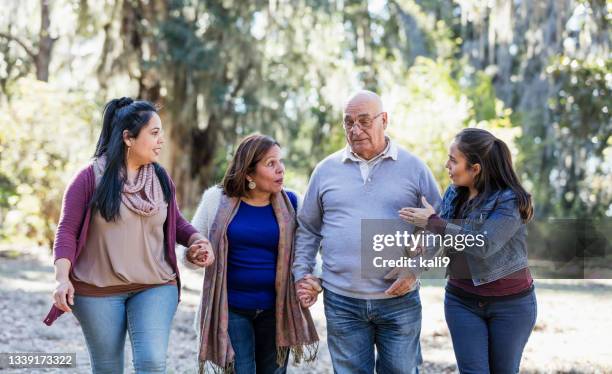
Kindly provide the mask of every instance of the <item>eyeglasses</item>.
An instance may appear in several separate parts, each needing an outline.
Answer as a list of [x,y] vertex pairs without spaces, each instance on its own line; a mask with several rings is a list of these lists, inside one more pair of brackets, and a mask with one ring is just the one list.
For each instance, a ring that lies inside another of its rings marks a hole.
[[373,118],[368,115],[362,115],[358,116],[356,123],[350,116],[345,117],[343,121],[343,126],[347,132],[350,132],[354,127],[358,127],[361,131],[366,130],[371,128],[375,119],[385,112],[381,112],[374,116]]

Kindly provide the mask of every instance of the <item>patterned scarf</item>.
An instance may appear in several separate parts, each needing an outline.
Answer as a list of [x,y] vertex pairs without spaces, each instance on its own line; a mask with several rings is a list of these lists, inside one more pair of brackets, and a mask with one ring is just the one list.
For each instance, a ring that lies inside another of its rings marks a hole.
[[[125,178],[123,185],[121,196],[122,202],[132,211],[142,216],[152,216],[158,214],[160,207],[160,203],[163,203],[163,191],[158,178],[157,178],[153,164],[149,163],[140,167],[137,172],[134,184],[130,184],[129,180]],[[94,171],[96,178],[96,182],[99,182],[105,170],[107,156],[103,155],[94,160]],[[120,172],[121,178],[125,177],[125,169]]]
[[[228,334],[227,264],[228,248],[227,229],[239,206],[240,199],[228,197],[223,193],[216,216],[209,233],[209,239],[215,252],[215,262],[205,270],[199,325],[200,332],[199,351],[199,374],[209,371],[216,373],[233,373],[234,353]],[[279,238],[275,285],[276,295],[275,304],[277,363],[282,366],[291,350],[296,363],[313,361],[316,357],[319,339],[309,311],[301,308],[295,290],[291,268],[294,258],[294,248],[293,241],[296,228],[296,222],[294,209],[286,193],[284,191],[272,195],[271,204],[279,226]]]

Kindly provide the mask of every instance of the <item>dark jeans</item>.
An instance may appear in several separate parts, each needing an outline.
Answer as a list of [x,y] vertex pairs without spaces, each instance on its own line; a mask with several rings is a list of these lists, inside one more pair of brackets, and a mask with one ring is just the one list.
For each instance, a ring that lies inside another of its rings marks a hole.
[[275,314],[274,310],[246,310],[229,307],[229,333],[231,345],[235,352],[235,374],[285,374],[288,360],[286,360],[283,366],[279,367],[276,362],[277,353],[275,336],[276,332],[276,327]]
[[447,291],[445,297],[445,316],[451,335],[458,368],[461,373],[518,373],[523,350],[527,342],[536,321],[537,311],[537,305],[535,291],[515,299],[496,301],[481,301],[459,297]]
[[[324,306],[327,323],[327,340],[335,374],[372,374],[375,368],[378,374],[418,374],[418,367],[422,362],[420,347],[421,316],[421,303],[418,289],[399,297],[384,299],[359,299],[343,296],[324,288]],[[375,347],[377,354],[375,359]]]

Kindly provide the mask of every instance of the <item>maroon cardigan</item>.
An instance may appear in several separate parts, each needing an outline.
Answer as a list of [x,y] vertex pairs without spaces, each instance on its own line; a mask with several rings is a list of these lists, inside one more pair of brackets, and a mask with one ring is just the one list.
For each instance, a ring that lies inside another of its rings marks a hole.
[[[54,262],[61,258],[67,258],[73,265],[87,242],[88,229],[91,218],[91,211],[89,207],[95,190],[95,178],[93,166],[89,165],[78,173],[66,189],[63,200],[60,219],[54,242]],[[171,188],[171,201],[168,205],[167,212],[167,218],[164,224],[164,230],[166,257],[176,274],[180,298],[181,285],[175,250],[175,242],[187,247],[189,238],[198,231],[187,221],[181,215],[176,201],[175,186],[169,177]],[[64,312],[53,305],[43,322],[49,326]]]

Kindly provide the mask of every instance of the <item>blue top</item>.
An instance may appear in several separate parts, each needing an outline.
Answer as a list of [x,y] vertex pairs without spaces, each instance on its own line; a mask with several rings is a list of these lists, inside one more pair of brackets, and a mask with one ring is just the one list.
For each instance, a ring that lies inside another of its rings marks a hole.
[[[228,291],[228,305],[235,308],[252,310],[259,309],[273,309],[275,305],[275,282],[279,235],[279,227],[271,204],[261,207],[253,206],[241,201],[237,213],[227,228],[228,248],[229,246],[227,279]],[[293,193],[287,192],[294,209],[297,205],[297,198]]]

